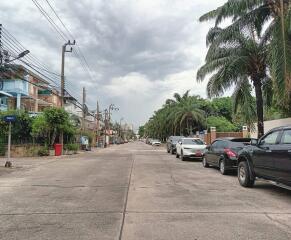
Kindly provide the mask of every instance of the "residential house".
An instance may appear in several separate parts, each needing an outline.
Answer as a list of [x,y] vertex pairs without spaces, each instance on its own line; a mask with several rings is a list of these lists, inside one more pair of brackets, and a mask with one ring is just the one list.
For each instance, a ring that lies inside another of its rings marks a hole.
[[10,96],[6,101],[7,109],[22,109],[27,111],[31,113],[37,113],[43,111],[44,108],[52,106],[59,107],[61,106],[61,98],[59,92],[49,86],[49,82],[45,80],[41,77],[20,65],[12,65],[12,67],[2,74],[1,77],[2,90],[9,94]]

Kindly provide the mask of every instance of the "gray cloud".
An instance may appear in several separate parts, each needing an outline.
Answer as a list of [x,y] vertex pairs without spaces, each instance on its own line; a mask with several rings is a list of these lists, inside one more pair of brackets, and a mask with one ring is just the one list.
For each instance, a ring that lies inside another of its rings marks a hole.
[[[170,97],[175,92],[191,89],[193,93],[205,96],[205,84],[196,84],[195,79],[195,74],[198,67],[202,64],[206,50],[205,45],[205,35],[210,25],[198,22],[198,17],[206,11],[220,5],[226,0],[214,0],[203,3],[197,0],[157,0],[153,1],[139,0],[111,0],[57,1],[50,0],[69,29],[70,29],[87,59],[92,70],[93,80],[89,77],[75,57],[71,54],[67,56],[66,73],[68,84],[72,90],[80,95],[82,86],[86,86],[88,91],[88,105],[94,108],[97,97],[104,108],[112,102],[120,106],[120,112],[115,114],[117,120],[122,115],[129,121],[137,125],[146,121],[157,107],[161,106],[166,98]],[[31,1],[12,0],[12,1],[4,0],[4,5],[1,9],[1,22],[25,45],[44,62],[48,63],[55,71],[59,72],[60,60],[60,48],[63,43],[38,11]],[[43,0],[38,1],[50,12],[48,7]]]

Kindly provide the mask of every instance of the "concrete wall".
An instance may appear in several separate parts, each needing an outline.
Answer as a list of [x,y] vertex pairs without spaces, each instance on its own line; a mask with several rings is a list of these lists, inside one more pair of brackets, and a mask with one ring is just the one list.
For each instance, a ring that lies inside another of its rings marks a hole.
[[[265,120],[264,125],[265,129],[265,133],[272,129],[273,128],[282,126],[291,125],[291,118],[284,118],[286,119],[282,119],[266,121]],[[257,127],[256,125],[256,130],[253,132],[251,132],[251,137],[256,138],[257,138]]]

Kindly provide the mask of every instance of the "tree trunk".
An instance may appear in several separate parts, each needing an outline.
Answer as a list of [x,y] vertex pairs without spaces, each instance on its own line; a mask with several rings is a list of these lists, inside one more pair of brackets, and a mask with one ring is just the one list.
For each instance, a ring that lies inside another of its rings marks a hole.
[[257,119],[258,137],[259,138],[264,135],[264,110],[263,97],[262,88],[262,84],[260,80],[255,80],[253,81],[254,85],[256,98],[256,103]]
[[190,136],[189,122],[188,116],[186,120],[187,126],[188,135]]

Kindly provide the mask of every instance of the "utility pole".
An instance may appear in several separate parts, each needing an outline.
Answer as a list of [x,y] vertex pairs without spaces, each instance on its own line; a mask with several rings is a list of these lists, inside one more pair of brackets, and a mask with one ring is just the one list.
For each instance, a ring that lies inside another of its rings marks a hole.
[[62,100],[61,102],[61,106],[64,107],[64,99],[65,83],[65,77],[64,73],[65,67],[65,53],[68,52],[72,52],[73,50],[72,46],[69,51],[68,49],[67,51],[67,46],[75,45],[75,39],[72,43],[70,40],[62,46],[62,57],[61,74],[61,100]]
[[[72,52],[72,48],[71,46],[70,50],[65,49],[67,48],[67,46],[75,45],[76,41],[74,40],[72,43],[70,40],[62,46],[62,54],[61,71],[61,107],[64,107],[64,101],[65,83],[65,77],[64,73],[65,67],[65,53],[68,52]],[[60,136],[60,143],[62,146],[62,155],[63,153],[63,131],[61,131]]]
[[109,137],[110,139],[110,128],[111,114],[111,110],[119,111],[118,110],[120,109],[118,108],[113,104],[110,104],[109,108],[108,109],[108,125]]
[[123,116],[121,119],[120,117],[119,131],[119,136],[121,140],[122,134],[122,128],[121,123],[122,125],[122,120],[124,120]]
[[82,130],[85,131],[85,123],[86,111],[85,113],[86,109],[86,90],[84,86],[83,88],[83,92],[82,96],[83,94],[82,103]]
[[107,132],[108,118],[108,111],[109,110],[105,109],[105,114],[104,112],[105,116],[105,123],[104,121],[105,125],[105,135],[104,148],[108,147],[107,146]]
[[3,52],[2,37],[2,24],[0,24],[0,68],[2,66],[3,62]]
[[96,146],[98,147],[99,141],[99,119],[100,121],[99,116],[99,104],[97,100],[97,105],[96,112],[97,110],[96,115],[96,144],[97,142]]

